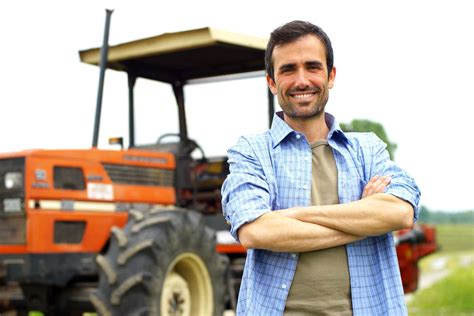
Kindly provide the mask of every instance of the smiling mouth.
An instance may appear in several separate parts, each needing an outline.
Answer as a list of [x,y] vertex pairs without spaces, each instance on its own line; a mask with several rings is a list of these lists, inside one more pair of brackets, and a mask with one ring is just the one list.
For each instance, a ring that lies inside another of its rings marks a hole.
[[291,97],[298,99],[302,99],[309,98],[315,95],[316,93],[317,92],[313,92],[309,93],[301,93],[295,94],[291,94],[290,93]]
[[292,98],[299,100],[311,99],[312,98],[317,94],[321,92],[321,90],[316,87],[308,87],[305,89],[299,89],[295,88],[288,91],[288,95]]

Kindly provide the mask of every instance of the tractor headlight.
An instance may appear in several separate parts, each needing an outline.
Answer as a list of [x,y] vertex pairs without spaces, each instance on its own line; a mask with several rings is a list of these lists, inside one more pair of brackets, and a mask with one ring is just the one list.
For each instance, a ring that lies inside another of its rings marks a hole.
[[14,171],[16,172],[9,172],[5,173],[4,180],[4,185],[6,189],[21,189],[23,185],[23,176],[22,172]]

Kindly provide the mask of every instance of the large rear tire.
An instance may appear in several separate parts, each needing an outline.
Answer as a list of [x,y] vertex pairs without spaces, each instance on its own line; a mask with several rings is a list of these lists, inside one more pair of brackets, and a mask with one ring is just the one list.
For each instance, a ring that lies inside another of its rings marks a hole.
[[109,249],[106,254],[97,256],[97,263],[100,268],[98,291],[91,296],[91,301],[100,315],[146,315],[177,316],[198,315],[207,316],[223,314],[226,299],[225,274],[228,263],[227,257],[215,253],[215,232],[206,226],[202,217],[198,212],[182,210],[156,210],[144,213],[132,211],[129,222],[124,229],[113,228]]

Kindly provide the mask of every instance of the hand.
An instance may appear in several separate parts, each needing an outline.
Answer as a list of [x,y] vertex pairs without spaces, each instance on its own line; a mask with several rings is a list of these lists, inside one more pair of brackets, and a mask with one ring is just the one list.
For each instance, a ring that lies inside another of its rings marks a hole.
[[374,194],[379,193],[383,193],[385,189],[391,181],[391,176],[375,176],[370,179],[370,180],[365,186],[363,191],[362,198],[365,198]]

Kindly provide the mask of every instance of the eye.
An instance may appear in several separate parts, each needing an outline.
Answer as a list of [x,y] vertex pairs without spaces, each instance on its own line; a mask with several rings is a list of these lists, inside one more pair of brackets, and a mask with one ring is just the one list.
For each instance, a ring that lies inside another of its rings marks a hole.
[[323,68],[322,64],[318,62],[311,62],[306,64],[306,68],[309,70],[322,70]]
[[296,68],[292,65],[283,65],[283,66],[279,68],[279,72],[282,74],[286,74],[291,72]]

